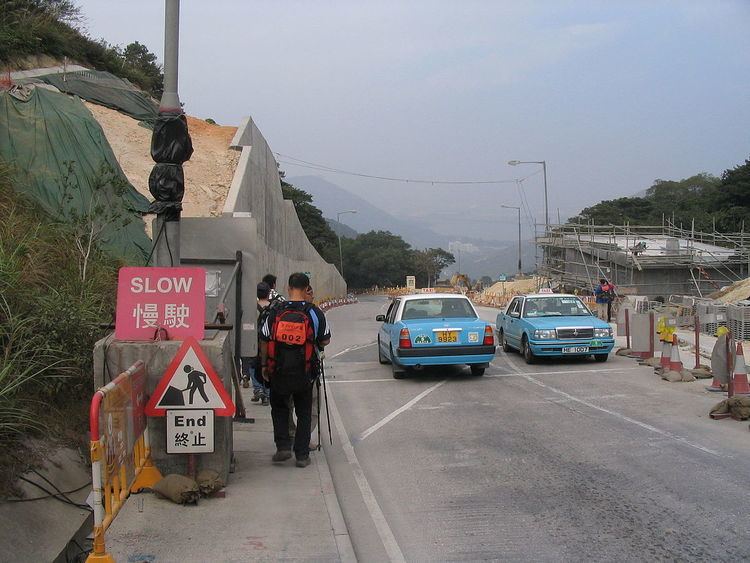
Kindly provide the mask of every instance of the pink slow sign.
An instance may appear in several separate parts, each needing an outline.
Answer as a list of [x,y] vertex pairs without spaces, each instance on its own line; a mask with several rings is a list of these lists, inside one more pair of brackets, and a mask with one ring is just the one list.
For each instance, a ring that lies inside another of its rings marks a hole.
[[191,336],[201,341],[204,335],[205,305],[205,270],[201,268],[157,267],[123,267],[119,271],[116,312],[115,335],[118,340],[153,340],[158,328],[166,329],[168,338],[172,340],[183,340]]

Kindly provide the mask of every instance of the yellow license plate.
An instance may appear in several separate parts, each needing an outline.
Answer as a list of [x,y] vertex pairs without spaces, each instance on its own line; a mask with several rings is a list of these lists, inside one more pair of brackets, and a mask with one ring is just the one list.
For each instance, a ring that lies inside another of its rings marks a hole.
[[458,332],[453,331],[449,332],[441,332],[437,333],[437,343],[457,343],[458,339]]

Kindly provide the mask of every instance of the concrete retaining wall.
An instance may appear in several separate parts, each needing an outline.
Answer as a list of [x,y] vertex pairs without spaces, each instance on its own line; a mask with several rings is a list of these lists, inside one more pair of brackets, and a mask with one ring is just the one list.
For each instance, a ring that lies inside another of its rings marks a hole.
[[223,211],[224,217],[236,217],[249,213],[255,221],[257,237],[256,249],[259,262],[268,264],[267,270],[277,275],[281,281],[294,271],[307,271],[314,274],[313,286],[318,297],[343,296],[346,292],[346,284],[334,266],[323,260],[306,237],[298,218],[292,202],[283,199],[276,161],[266,141],[252,119],[248,117],[240,127],[231,143],[231,147],[243,151]]
[[[255,297],[257,284],[265,274],[272,273],[278,277],[278,290],[283,293],[290,273],[309,272],[317,300],[344,297],[348,288],[335,266],[323,260],[306,237],[291,201],[283,199],[276,161],[266,141],[252,120],[248,116],[239,128],[230,146],[242,152],[221,217],[186,217],[181,220],[181,257],[199,261],[203,259],[234,259],[237,252],[242,252],[243,259],[242,294],[242,322],[231,316],[235,309],[234,292],[230,291],[225,303],[230,314],[228,321],[241,329],[241,356],[255,356],[257,348]],[[221,270],[223,289],[232,267],[205,265],[206,269]],[[207,320],[212,321],[219,300],[208,298],[207,303]]]

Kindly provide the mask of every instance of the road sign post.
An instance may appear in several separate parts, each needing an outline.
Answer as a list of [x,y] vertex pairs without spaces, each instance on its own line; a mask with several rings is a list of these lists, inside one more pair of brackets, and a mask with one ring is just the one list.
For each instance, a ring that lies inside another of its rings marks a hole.
[[197,470],[197,455],[215,453],[215,416],[233,417],[235,412],[235,406],[229,394],[195,338],[189,336],[183,343],[168,366],[156,387],[145,409],[147,415],[157,417],[166,417],[166,453],[187,455],[187,471],[191,478],[195,478]]
[[195,338],[190,337],[182,344],[157,385],[145,409],[147,415],[157,417],[166,416],[168,410],[181,409],[197,410],[208,409],[214,410],[216,416],[234,416],[235,406],[219,377]]

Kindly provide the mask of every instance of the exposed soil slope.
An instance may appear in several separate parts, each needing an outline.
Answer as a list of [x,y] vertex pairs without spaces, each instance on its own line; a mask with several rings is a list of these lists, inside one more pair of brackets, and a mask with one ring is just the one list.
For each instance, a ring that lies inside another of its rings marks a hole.
[[[238,161],[240,153],[228,148],[237,127],[211,125],[200,119],[188,116],[188,125],[194,148],[194,155],[184,166],[186,188],[183,203],[183,216],[215,216],[221,213]],[[152,199],[148,189],[148,178],[154,163],[150,156],[151,131],[139,125],[137,121],[112,109],[84,102],[100,124],[125,174],[138,191]],[[150,220],[146,225],[150,232]]]

